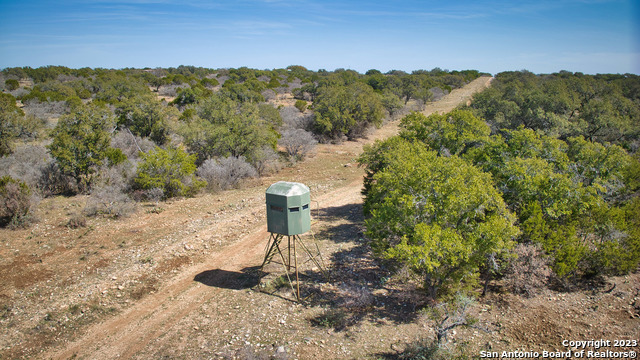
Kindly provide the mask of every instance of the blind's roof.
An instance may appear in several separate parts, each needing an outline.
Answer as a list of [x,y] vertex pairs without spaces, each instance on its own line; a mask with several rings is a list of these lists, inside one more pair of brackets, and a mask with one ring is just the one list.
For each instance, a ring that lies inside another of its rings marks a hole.
[[302,195],[310,192],[309,188],[305,185],[300,183],[280,181],[271,185],[266,191],[267,194],[286,196],[286,197]]

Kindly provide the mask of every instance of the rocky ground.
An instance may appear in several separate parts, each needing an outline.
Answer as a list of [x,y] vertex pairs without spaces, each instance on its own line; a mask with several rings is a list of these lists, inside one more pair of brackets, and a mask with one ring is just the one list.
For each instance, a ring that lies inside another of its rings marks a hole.
[[[92,358],[169,358],[173,359],[246,358],[335,359],[394,358],[413,342],[433,336],[433,324],[420,309],[428,304],[411,283],[390,275],[373,257],[363,236],[362,199],[360,194],[363,172],[355,162],[365,143],[397,133],[397,123],[390,122],[366,140],[319,146],[315,155],[272,176],[252,181],[241,189],[155,204],[142,204],[133,216],[116,220],[91,217],[83,227],[68,227],[69,220],[84,208],[85,197],[44,199],[38,209],[39,222],[27,230],[0,230],[0,353],[0,358]],[[499,284],[471,310],[485,330],[457,328],[450,342],[479,357],[480,351],[540,351],[565,350],[562,340],[619,339],[639,339],[640,329],[640,276],[636,273],[579,286],[571,292],[549,290],[531,299],[502,292]],[[269,236],[265,229],[264,192],[270,183],[281,180],[302,182],[310,186],[313,201],[313,233],[303,235],[303,242],[321,253],[327,277],[302,251],[299,255],[303,304],[293,301],[281,265],[274,263],[259,271]],[[489,78],[482,78],[427,107],[426,113],[446,111],[468,100],[471,93],[489,84]]]

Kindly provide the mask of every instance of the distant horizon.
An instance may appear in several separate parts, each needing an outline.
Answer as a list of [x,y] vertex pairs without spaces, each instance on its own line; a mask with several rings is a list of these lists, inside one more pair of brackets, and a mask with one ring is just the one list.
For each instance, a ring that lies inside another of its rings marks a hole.
[[530,72],[536,75],[549,75],[567,71],[573,74],[577,73],[581,73],[585,75],[633,75],[640,76],[640,74],[634,73],[585,73],[577,71],[575,72],[563,69],[555,71],[542,73],[538,73],[525,69],[500,71],[496,73],[491,73],[475,69],[449,69],[437,66],[431,69],[415,69],[407,70],[394,68],[389,70],[383,70],[374,68],[361,71],[355,69],[345,68],[325,69],[327,68],[312,69],[300,64],[291,64],[282,67],[268,68],[255,68],[246,66],[228,67],[214,67],[200,66],[189,64],[183,64],[175,66],[157,67],[151,67],[147,66],[141,67],[123,67],[119,68],[107,67],[93,67],[87,66],[75,67],[71,67],[63,65],[50,65],[52,64],[35,67],[27,66],[13,66],[1,68],[0,71],[12,68],[22,68],[29,67],[33,69],[55,66],[65,67],[73,70],[77,70],[85,68],[89,68],[93,70],[100,69],[111,70],[116,71],[129,69],[136,70],[148,70],[176,68],[181,66],[201,68],[212,70],[235,69],[245,67],[253,70],[270,71],[281,69],[285,69],[290,66],[301,66],[310,71],[317,72],[321,71],[334,72],[340,70],[344,70],[355,71],[360,74],[364,75],[368,70],[377,70],[384,74],[394,71],[402,71],[410,75],[415,71],[430,71],[437,68],[447,72],[477,71],[481,74],[487,74],[494,76],[500,73],[509,72],[521,72],[525,71]]
[[175,67],[184,64],[213,69],[248,67],[254,69],[273,69],[298,64],[312,70],[351,69],[363,73],[370,69],[410,71],[424,69],[471,69],[492,74],[508,71],[528,70],[539,75],[565,71],[589,74],[640,74],[640,5],[630,0],[531,0],[521,1],[493,0],[461,1],[450,3],[428,0],[408,0],[399,5],[378,0],[245,0],[215,3],[207,0],[121,0],[116,2],[103,0],[64,0],[53,3],[41,0],[26,0],[19,2],[0,0],[0,68],[53,66],[103,68],[109,69]]

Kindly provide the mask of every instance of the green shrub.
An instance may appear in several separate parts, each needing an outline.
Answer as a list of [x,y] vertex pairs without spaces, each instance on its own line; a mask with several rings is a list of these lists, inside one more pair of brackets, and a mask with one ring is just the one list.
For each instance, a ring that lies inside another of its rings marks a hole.
[[343,309],[337,308],[339,309],[325,309],[322,313],[311,319],[311,323],[316,326],[319,327],[339,329],[344,329],[348,324],[349,317],[347,312]]
[[27,140],[37,138],[42,132],[45,122],[32,114],[26,115],[23,110],[16,106],[16,99],[10,94],[4,93],[0,93],[0,156],[10,154],[12,150],[11,142],[17,138]]
[[[113,115],[106,107],[92,106],[82,106],[72,113],[61,118],[53,132],[53,141],[48,147],[64,175],[74,178],[81,192],[90,189],[97,168],[102,165],[110,148],[110,134],[106,129],[113,126]],[[112,151],[111,155],[115,157],[116,153]]]
[[205,87],[214,87],[219,85],[219,83],[217,79],[213,78],[203,78],[200,83]]
[[17,137],[19,132],[16,125],[24,116],[24,112],[16,106],[16,99],[10,94],[0,93],[0,156],[9,155],[12,151],[11,143],[13,139]]
[[87,89],[82,89],[76,93],[80,99],[87,99],[91,98],[91,92]]
[[[173,119],[179,118],[179,113],[175,108],[167,107],[163,105],[153,97],[148,95],[132,97],[125,101],[121,101],[116,110],[118,117],[118,124],[120,128],[126,127],[134,134],[141,137],[148,137],[158,144],[164,144],[168,141],[169,133],[168,123]],[[191,102],[186,102],[183,106]]]
[[307,102],[303,100],[297,100],[296,99],[295,106],[300,112],[304,112],[306,110],[307,106]]
[[272,76],[270,80],[268,84],[267,83],[267,88],[272,89],[277,88],[282,86],[282,85],[278,80],[276,76]]
[[105,152],[105,156],[109,163],[109,165],[117,165],[122,163],[126,161],[127,160],[127,156],[123,153],[121,149],[109,147]]
[[275,130],[282,122],[279,112],[269,105],[261,106],[250,103],[241,103],[217,94],[197,102],[195,109],[197,114],[188,124],[183,124],[178,131],[184,138],[184,142],[190,152],[197,154],[197,163],[203,163],[207,158],[226,157],[232,156],[237,157],[244,156],[249,163],[253,164],[258,160],[261,150],[264,146],[276,147],[278,134]]
[[193,196],[198,190],[207,184],[203,181],[198,179],[194,174],[196,167],[195,162],[196,156],[187,154],[183,149],[171,148],[163,149],[156,147],[157,148],[142,156],[142,162],[138,168],[135,183],[136,187],[142,190],[147,190],[158,188],[163,190],[165,199],[177,196]]
[[350,139],[355,139],[364,136],[365,130],[371,126],[379,127],[382,123],[384,108],[378,95],[368,85],[360,83],[354,83],[347,86],[323,86],[318,90],[318,94],[314,102],[314,110],[315,116],[313,126],[316,133],[330,139],[339,139],[345,135]]
[[615,143],[627,147],[640,138],[637,121],[640,111],[640,104],[637,100],[639,77],[631,74],[621,75],[591,75],[563,72],[554,74],[536,75],[525,70],[521,71],[500,73],[496,75],[491,88],[475,95],[471,106],[475,113],[486,119],[494,129],[516,129],[521,126],[556,137],[565,138],[572,136],[583,136],[590,141]]
[[[490,127],[467,111],[456,110],[444,115],[425,116],[416,112],[403,118],[400,138],[423,144],[436,151],[438,156],[436,161],[456,162],[461,159],[453,155],[458,155],[491,178],[507,208],[517,216],[521,232],[517,242],[538,245],[550,259],[549,265],[557,277],[567,284],[577,277],[622,274],[634,269],[640,260],[640,241],[637,236],[637,223],[627,220],[634,217],[633,199],[637,197],[639,173],[637,159],[625,151],[623,147],[605,142],[596,142],[581,136],[561,139],[524,127],[513,130],[504,129],[490,136]],[[371,198],[373,189],[384,178],[379,173],[399,169],[394,164],[411,159],[413,155],[407,155],[406,145],[398,139],[393,138],[366,148],[359,162],[366,165],[365,190],[366,199],[364,210],[375,219],[382,213],[372,214],[373,209],[381,209],[384,199]],[[395,188],[383,189],[382,195],[389,198],[401,189]],[[416,197],[418,187],[411,185],[408,201]],[[471,189],[459,191],[458,200],[469,194]],[[434,173],[445,173],[446,167],[438,167],[430,171]],[[402,172],[390,175],[403,177]],[[393,185],[390,177],[386,186]],[[466,167],[458,166],[459,172]]]
[[445,114],[440,114],[436,113],[427,117],[423,113],[414,112],[408,115],[401,120],[401,125],[402,129],[401,136],[410,139],[414,139],[422,142],[428,145],[432,149],[438,152],[439,155],[448,154],[460,155],[464,153],[471,147],[486,140],[490,134],[490,128],[484,121],[474,116],[470,111],[455,110]]
[[19,81],[14,79],[8,79],[5,81],[5,85],[8,90],[11,91],[15,90],[19,88]]
[[84,104],[81,98],[77,96],[73,96],[75,97],[71,97],[66,100],[66,106],[73,111],[83,106]]
[[494,187],[490,175],[455,156],[441,157],[421,144],[406,142],[395,145],[388,157],[386,168],[375,173],[364,203],[371,215],[365,222],[373,250],[377,255],[409,268],[422,277],[426,291],[433,298],[441,294],[441,290],[451,292],[472,283],[491,258],[508,250],[519,231],[515,224],[515,217],[508,211],[499,191]]

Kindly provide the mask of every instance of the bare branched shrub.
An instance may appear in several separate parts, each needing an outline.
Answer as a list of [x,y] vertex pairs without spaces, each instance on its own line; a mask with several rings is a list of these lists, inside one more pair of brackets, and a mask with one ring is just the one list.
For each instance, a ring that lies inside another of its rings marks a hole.
[[30,89],[27,89],[23,87],[21,87],[17,89],[12,91],[8,91],[8,93],[17,98],[21,97],[30,93]]
[[183,85],[169,84],[171,85],[166,85],[160,86],[159,90],[158,91],[158,95],[163,96],[173,97],[177,96],[178,92],[178,88],[183,87],[185,86]]
[[135,211],[135,202],[131,199],[127,193],[130,189],[131,180],[135,172],[131,170],[131,166],[127,163],[118,166],[107,168],[103,168],[100,172],[100,178],[97,183],[93,188],[89,197],[84,211],[87,216],[105,215],[105,216],[117,218],[125,216]]
[[264,97],[265,101],[275,100],[276,98],[276,93],[274,90],[268,89],[266,89],[260,93]]
[[280,114],[283,120],[283,125],[285,128],[298,129],[310,130],[312,128],[313,120],[313,113],[303,114],[294,106],[285,106],[280,109]]
[[135,211],[135,202],[126,194],[111,186],[105,185],[107,186],[100,186],[93,189],[85,207],[84,213],[88,216],[104,215],[108,217],[119,218],[130,214]]
[[408,344],[402,353],[397,355],[397,358],[403,360],[427,359],[432,360],[447,360],[454,359],[459,360],[468,359],[472,359],[473,357],[469,355],[465,347],[458,345],[443,347],[439,346],[433,339],[421,339],[416,341],[415,341]]
[[455,300],[438,304],[432,310],[430,315],[435,324],[436,340],[439,345],[445,344],[449,335],[456,327],[476,327],[477,320],[470,315],[471,308],[476,304],[473,299],[464,295],[458,294]]
[[32,189],[39,189],[42,182],[42,177],[45,170],[54,161],[45,148],[41,146],[28,145],[17,147],[11,155],[0,158],[0,176],[4,176],[8,175],[13,178],[22,180]]
[[68,112],[68,106],[66,101],[59,101],[41,102],[36,99],[28,101],[23,109],[27,115],[32,115],[39,119],[46,121],[50,119],[58,118]]
[[64,74],[60,74],[57,76],[57,80],[63,83],[68,82],[77,81],[81,81],[85,79],[82,77],[71,75]]
[[7,226],[12,229],[26,226],[30,223],[31,215],[32,199],[31,192],[27,184],[9,176],[5,176],[0,179],[0,226]]
[[150,189],[145,189],[147,190],[138,189],[132,192],[131,196],[135,201],[140,202],[146,201],[153,202],[157,204],[164,199],[164,190],[161,188],[154,188]]
[[282,132],[282,136],[279,140],[279,145],[284,147],[291,160],[294,161],[301,160],[315,148],[317,142],[311,133],[301,129],[288,129]]
[[56,194],[64,194],[77,192],[77,185],[73,179],[63,174],[56,163],[44,147],[35,145],[18,146],[11,155],[0,158],[0,176],[4,176],[8,175],[16,179],[19,179],[27,184],[32,191],[37,193],[41,196],[50,196]]
[[350,129],[348,134],[346,134],[348,139],[353,140],[359,138],[366,138],[369,133],[371,132],[372,128],[365,123],[357,123]]
[[440,89],[442,88],[436,87],[434,87],[428,90],[433,94],[433,97],[431,101],[437,101],[441,99],[449,93],[445,90]]
[[145,196],[148,201],[151,201],[157,203],[163,199],[164,197],[164,190],[161,188],[153,188],[145,191]]
[[295,89],[303,87],[301,79],[296,78],[289,82],[287,82],[288,92],[292,92]]
[[298,128],[297,123],[299,118],[301,114],[294,106],[282,106],[279,111],[285,127],[292,128]]
[[140,152],[145,153],[155,148],[156,144],[151,140],[134,135],[126,129],[123,129],[111,137],[111,146],[121,150],[126,155],[129,160],[136,160],[140,158]]
[[504,272],[504,282],[506,287],[511,291],[518,294],[522,294],[528,297],[532,297],[539,293],[546,285],[549,278],[552,272],[549,266],[549,260],[545,258],[540,248],[537,246],[525,244],[519,244],[515,247],[514,252],[517,257],[508,264]]
[[221,73],[220,72],[216,78],[220,84],[222,86],[229,78],[229,76],[225,74]]
[[82,214],[75,213],[70,216],[68,223],[67,221],[66,227],[73,229],[82,228],[87,226],[86,221],[87,221],[86,217]]
[[282,165],[279,154],[275,150],[268,146],[263,146],[260,151],[257,151],[254,157],[254,166],[256,170],[260,176],[266,175],[281,170]]
[[425,338],[411,344],[403,352],[399,357],[401,359],[466,359],[471,357],[466,352],[464,347],[461,347],[457,344],[448,344],[448,337],[455,333],[456,328],[461,327],[472,328],[486,332],[488,330],[478,325],[478,320],[471,315],[472,309],[475,305],[475,301],[473,299],[461,294],[457,294],[455,298],[447,302],[440,303],[426,310],[428,317],[433,323],[433,327],[435,334],[435,338],[431,339]]
[[[4,75],[6,74],[0,72],[0,91],[10,90],[7,87],[5,82],[11,78]],[[18,79],[13,79],[16,80]]]
[[313,112],[307,112],[309,113],[302,114],[301,118],[298,121],[299,126],[300,124],[300,128],[309,131],[313,128],[314,116]]
[[74,194],[79,192],[77,181],[71,177],[63,174],[58,165],[55,161],[52,161],[43,168],[41,176],[38,183],[38,188],[41,192],[43,196],[49,196],[59,194]]
[[256,169],[247,162],[244,157],[237,157],[231,156],[226,158],[222,158],[218,160],[212,159],[206,160],[197,170],[197,175],[208,182],[208,187],[213,190],[224,190],[237,187],[243,179],[258,176]]
[[289,88],[287,84],[284,84],[284,86],[279,87],[272,89],[278,94],[284,94],[289,93]]

